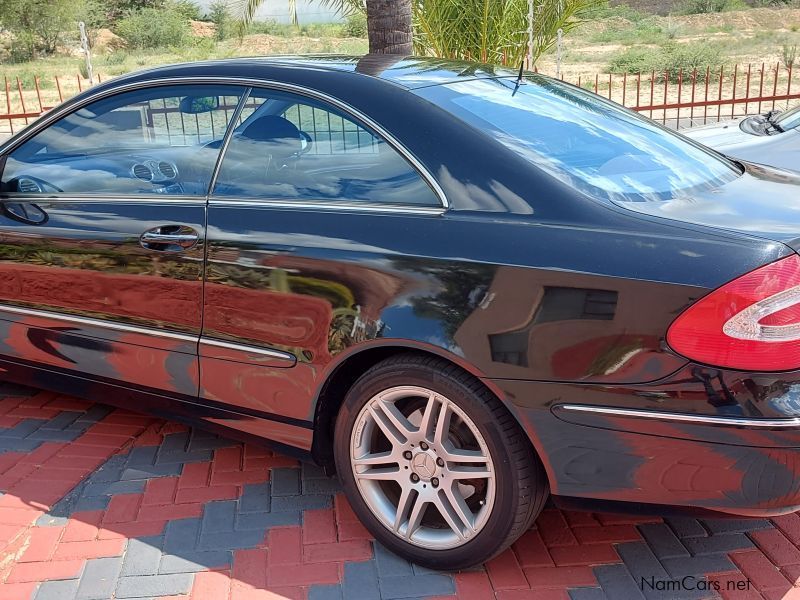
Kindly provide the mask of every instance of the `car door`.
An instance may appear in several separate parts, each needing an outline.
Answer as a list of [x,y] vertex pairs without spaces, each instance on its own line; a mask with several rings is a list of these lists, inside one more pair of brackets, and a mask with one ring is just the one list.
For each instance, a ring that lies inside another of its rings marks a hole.
[[294,446],[307,447],[311,444],[311,402],[321,374],[334,355],[353,343],[381,335],[380,313],[409,282],[380,269],[387,261],[382,248],[358,243],[359,232],[374,235],[389,213],[395,226],[412,231],[420,218],[436,218],[443,210],[442,201],[412,164],[384,138],[344,109],[318,99],[285,91],[254,89],[248,101],[253,111],[235,130],[224,154],[209,205],[208,257],[203,330],[200,346],[201,400],[221,404],[236,412],[224,424]]
[[58,373],[129,385],[156,393],[196,398],[198,382],[197,343],[201,329],[207,194],[223,137],[246,89],[235,85],[142,85],[119,93],[107,92],[46,124],[6,151],[0,186],[0,361],[48,368],[42,378]]

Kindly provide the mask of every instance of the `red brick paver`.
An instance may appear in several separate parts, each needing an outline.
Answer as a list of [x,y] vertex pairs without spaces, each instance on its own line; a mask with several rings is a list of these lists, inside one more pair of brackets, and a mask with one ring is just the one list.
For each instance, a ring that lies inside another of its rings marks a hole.
[[[381,598],[419,597],[514,600],[657,597],[670,598],[800,598],[800,516],[793,514],[769,520],[666,519],[546,509],[534,528],[524,534],[513,547],[480,568],[460,573],[438,573],[407,563],[375,544],[333,482],[317,469],[261,448],[186,429],[182,426],[41,391],[0,400],[0,599],[72,597],[77,593],[98,598],[149,597],[215,600],[275,598]],[[683,586],[658,595],[646,586],[678,583]]]

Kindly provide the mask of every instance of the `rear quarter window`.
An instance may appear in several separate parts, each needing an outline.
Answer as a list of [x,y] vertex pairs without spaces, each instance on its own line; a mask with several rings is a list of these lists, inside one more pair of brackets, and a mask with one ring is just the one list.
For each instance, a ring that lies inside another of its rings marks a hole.
[[667,200],[718,186],[736,178],[740,173],[736,165],[719,155],[637,114],[587,91],[543,76],[532,75],[519,86],[515,79],[488,79],[459,82],[420,89],[417,93],[494,138],[539,168],[595,197],[622,202]]

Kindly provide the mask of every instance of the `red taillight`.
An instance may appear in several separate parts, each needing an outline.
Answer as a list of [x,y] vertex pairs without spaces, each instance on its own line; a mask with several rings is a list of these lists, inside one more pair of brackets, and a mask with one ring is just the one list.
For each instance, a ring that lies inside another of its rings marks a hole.
[[753,371],[783,371],[800,369],[800,256],[792,255],[748,273],[722,286],[690,306],[673,322],[667,333],[667,342],[673,350],[694,361],[714,366]]

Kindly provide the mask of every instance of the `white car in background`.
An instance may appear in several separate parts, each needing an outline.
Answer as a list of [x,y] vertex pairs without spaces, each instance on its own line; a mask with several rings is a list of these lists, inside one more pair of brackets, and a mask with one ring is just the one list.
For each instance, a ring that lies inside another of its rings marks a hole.
[[786,111],[771,111],[766,113],[689,129],[681,131],[686,136],[731,157],[791,170],[800,171],[800,105]]

